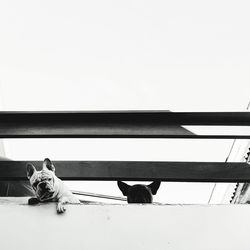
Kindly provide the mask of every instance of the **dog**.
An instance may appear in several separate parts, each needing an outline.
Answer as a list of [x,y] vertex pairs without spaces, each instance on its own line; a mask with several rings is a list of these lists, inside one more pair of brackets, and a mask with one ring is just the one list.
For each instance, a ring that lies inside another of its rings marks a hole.
[[33,205],[41,202],[45,202],[54,201],[58,203],[56,207],[57,213],[63,213],[67,210],[64,205],[67,203],[76,204],[80,204],[80,202],[71,192],[65,185],[55,174],[55,168],[51,161],[46,157],[43,162],[43,166],[41,171],[37,171],[35,167],[29,162],[26,167],[27,171],[27,176],[33,189],[35,192],[35,197],[29,199],[28,202],[29,205]]
[[153,182],[149,185],[136,184],[131,186],[121,181],[117,181],[117,184],[123,195],[127,197],[127,202],[130,203],[152,203],[153,201],[153,194],[154,196],[157,192],[160,186],[161,182],[159,181],[155,181]]

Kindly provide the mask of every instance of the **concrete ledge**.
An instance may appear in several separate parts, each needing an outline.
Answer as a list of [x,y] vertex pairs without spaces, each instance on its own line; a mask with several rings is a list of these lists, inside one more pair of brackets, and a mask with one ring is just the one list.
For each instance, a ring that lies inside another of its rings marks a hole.
[[164,250],[168,249],[175,250],[232,250],[234,249],[249,250],[250,214],[250,205],[244,205],[167,205],[68,205],[66,213],[62,215],[57,215],[55,205],[51,203],[34,206],[28,206],[26,202],[28,198],[0,198],[0,233],[1,237],[0,248],[4,250],[24,249],[27,250],[45,250],[58,249],[62,250],[77,249],[97,250],[102,249],[115,250],[119,249]]

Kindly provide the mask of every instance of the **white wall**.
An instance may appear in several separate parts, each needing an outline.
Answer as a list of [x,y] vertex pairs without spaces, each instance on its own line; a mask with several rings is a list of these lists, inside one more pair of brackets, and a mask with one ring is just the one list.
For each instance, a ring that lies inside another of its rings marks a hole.
[[[0,233],[1,237],[0,246],[2,250],[15,250],[19,249],[32,250],[66,250],[73,249],[96,250],[104,249],[115,250],[120,249],[129,250],[169,250],[234,250],[238,249],[245,250],[249,250],[250,212],[250,206],[246,205],[221,205],[199,206],[190,205],[180,206],[176,205],[168,206],[138,205],[74,205],[68,206],[66,213],[62,215],[56,215],[55,204],[45,204],[37,206],[19,205],[15,202],[11,204],[6,204],[1,198],[0,207]],[[23,199],[21,203],[26,203]]]

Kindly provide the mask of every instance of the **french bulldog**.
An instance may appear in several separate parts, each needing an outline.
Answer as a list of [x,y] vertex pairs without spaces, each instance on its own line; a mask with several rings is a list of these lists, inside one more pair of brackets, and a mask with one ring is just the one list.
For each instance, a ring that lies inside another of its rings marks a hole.
[[122,191],[123,195],[127,197],[127,202],[130,203],[152,203],[153,201],[153,194],[154,196],[157,192],[160,186],[161,182],[159,181],[155,181],[153,182],[149,185],[136,184],[131,186],[121,181],[118,181],[117,184],[120,190]]
[[55,168],[51,161],[46,157],[43,162],[43,166],[41,171],[37,171],[35,167],[29,162],[26,167],[27,169],[27,176],[33,189],[35,192],[36,198],[30,198],[27,204],[32,205],[42,202],[54,201],[58,203],[56,207],[58,213],[63,213],[66,209],[64,205],[67,203],[76,204],[80,204],[80,202],[71,192],[67,187],[55,174]]

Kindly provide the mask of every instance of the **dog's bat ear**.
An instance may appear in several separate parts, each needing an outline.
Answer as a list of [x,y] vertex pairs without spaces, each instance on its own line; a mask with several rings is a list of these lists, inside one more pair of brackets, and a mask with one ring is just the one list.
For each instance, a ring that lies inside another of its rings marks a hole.
[[35,171],[36,173],[36,170],[34,166],[30,163],[29,162],[26,166],[27,177],[29,180],[34,173]]
[[43,162],[43,169],[46,168],[51,171],[55,172],[55,168],[53,164],[50,160],[49,158],[45,158]]
[[148,186],[151,190],[151,191],[154,196],[157,192],[160,186],[161,182],[159,181],[155,181],[153,182],[149,185]]
[[117,181],[117,184],[119,188],[125,197],[126,196],[128,195],[128,190],[130,187],[131,186],[121,181]]

